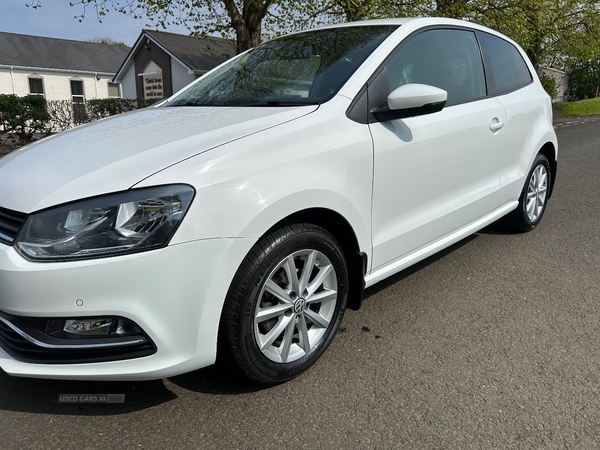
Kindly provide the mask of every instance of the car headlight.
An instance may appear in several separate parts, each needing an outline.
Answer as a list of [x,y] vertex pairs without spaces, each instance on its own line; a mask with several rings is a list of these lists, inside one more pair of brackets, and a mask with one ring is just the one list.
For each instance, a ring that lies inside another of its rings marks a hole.
[[193,187],[185,185],[170,185],[150,188],[137,189],[84,200],[52,208],[29,215],[14,242],[16,250],[25,258],[38,261],[54,261],[102,257],[154,249],[167,245],[183,218],[194,195]]

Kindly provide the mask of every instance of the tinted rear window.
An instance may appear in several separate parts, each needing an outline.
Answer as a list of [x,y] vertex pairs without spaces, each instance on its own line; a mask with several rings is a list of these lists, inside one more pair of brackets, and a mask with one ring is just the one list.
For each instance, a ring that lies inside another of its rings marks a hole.
[[488,93],[491,95],[496,95],[515,90],[528,84],[532,81],[532,77],[527,66],[520,53],[514,45],[498,37],[485,33],[479,32],[478,37],[482,46],[488,79]]

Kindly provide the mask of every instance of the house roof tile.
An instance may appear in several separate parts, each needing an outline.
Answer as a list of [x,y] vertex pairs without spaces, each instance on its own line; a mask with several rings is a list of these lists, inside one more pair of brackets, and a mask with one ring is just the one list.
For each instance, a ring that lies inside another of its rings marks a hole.
[[147,30],[142,31],[160,44],[169,52],[194,71],[207,71],[217,66],[235,54],[235,50],[231,42],[225,39],[216,37],[209,37],[189,36],[160,31]]
[[94,72],[109,73],[116,73],[124,59],[130,51],[129,47],[53,38],[18,34],[5,32],[0,32],[0,64],[14,66]]

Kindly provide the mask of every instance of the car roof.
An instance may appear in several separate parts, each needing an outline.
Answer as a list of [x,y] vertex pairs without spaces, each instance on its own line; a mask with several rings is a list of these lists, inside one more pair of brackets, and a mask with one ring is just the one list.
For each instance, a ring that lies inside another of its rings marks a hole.
[[439,25],[444,26],[451,26],[468,28],[485,32],[495,35],[518,46],[518,44],[508,37],[497,31],[473,22],[455,19],[439,17],[406,17],[400,18],[376,19],[332,24],[298,31],[287,34],[281,37],[317,30],[332,29],[361,26],[395,25],[399,27],[406,24],[410,23],[411,28],[417,29],[423,27]]
[[[488,31],[495,31],[473,22],[456,19],[439,17],[405,17],[403,18],[397,18],[375,19],[366,20],[326,25],[321,27],[317,27],[313,29],[343,28],[346,27],[363,26],[396,25],[400,26],[410,22],[416,26],[447,25],[459,26]],[[308,29],[303,31],[310,31]]]

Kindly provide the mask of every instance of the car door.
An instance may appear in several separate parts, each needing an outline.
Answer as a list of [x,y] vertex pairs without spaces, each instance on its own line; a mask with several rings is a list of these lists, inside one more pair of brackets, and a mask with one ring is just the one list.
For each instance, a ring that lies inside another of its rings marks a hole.
[[535,84],[524,57],[513,44],[497,36],[483,32],[476,32],[481,45],[486,67],[488,90],[504,106],[507,116],[507,141],[500,179],[502,185],[497,202],[497,206],[516,199],[520,194],[532,161],[539,148],[534,147],[552,125],[548,123],[549,98],[545,91]]
[[414,35],[400,45],[386,62],[380,73],[369,85],[369,108],[374,109],[386,101],[387,95],[399,86],[410,83],[428,84],[446,90],[448,94],[447,106],[440,112],[416,117],[380,122],[371,121],[370,127],[374,143],[373,228],[373,261],[372,270],[376,270],[445,236],[490,212],[495,202],[499,187],[499,166],[505,146],[505,110],[495,98],[487,97],[484,72],[479,46],[474,32],[462,29],[430,29]]

